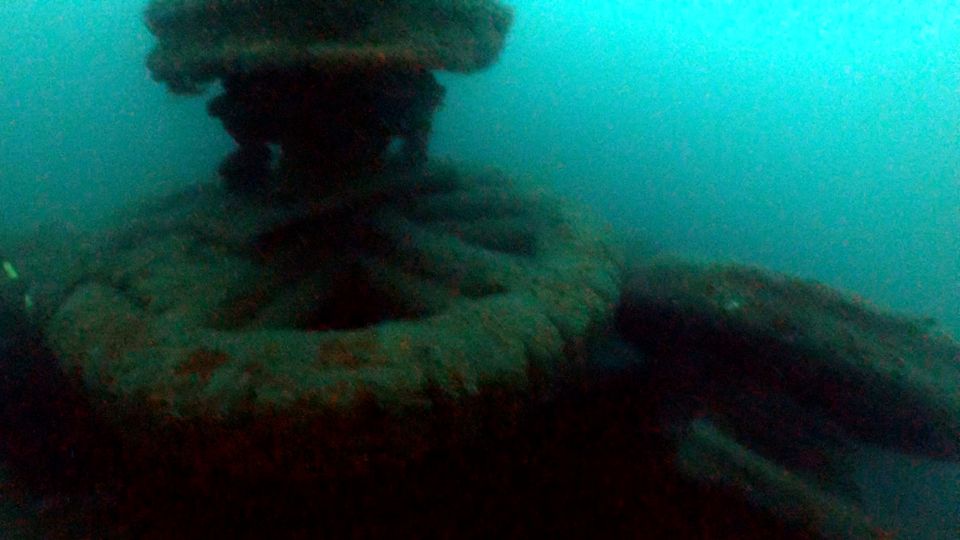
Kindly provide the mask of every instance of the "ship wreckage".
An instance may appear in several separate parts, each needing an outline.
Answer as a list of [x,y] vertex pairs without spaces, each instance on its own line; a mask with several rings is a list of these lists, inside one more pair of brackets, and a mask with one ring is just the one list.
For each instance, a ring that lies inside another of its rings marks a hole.
[[960,457],[960,347],[931,323],[890,314],[824,286],[755,268],[623,255],[610,230],[579,209],[500,172],[427,159],[432,117],[445,95],[435,71],[474,72],[495,63],[511,24],[513,12],[493,0],[152,0],[145,19],[157,42],[147,61],[153,77],[177,94],[198,94],[215,82],[222,91],[207,107],[238,144],[220,166],[220,180],[122,211],[98,228],[58,239],[18,238],[1,275],[3,331],[0,446],[8,477],[2,487],[10,531],[43,538],[376,537],[789,537],[868,538],[886,534],[863,512],[849,458],[861,443],[947,460]]

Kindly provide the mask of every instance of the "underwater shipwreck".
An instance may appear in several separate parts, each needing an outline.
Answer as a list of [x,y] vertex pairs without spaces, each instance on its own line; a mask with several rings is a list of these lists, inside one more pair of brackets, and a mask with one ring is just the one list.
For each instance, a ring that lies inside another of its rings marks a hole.
[[943,460],[960,460],[960,345],[931,322],[889,313],[822,285],[753,267],[640,257],[628,252],[602,221],[535,186],[515,181],[503,172],[432,160],[426,155],[433,116],[445,97],[435,71],[475,72],[497,61],[514,14],[495,0],[151,0],[144,17],[157,42],[146,62],[154,78],[176,94],[196,95],[218,82],[222,91],[207,106],[238,145],[219,167],[220,179],[116,213],[98,229],[56,237],[9,239],[0,284],[0,460],[6,470],[0,489],[0,524],[11,538],[646,537],[697,538],[881,538],[889,535],[862,508],[849,457],[860,443]]

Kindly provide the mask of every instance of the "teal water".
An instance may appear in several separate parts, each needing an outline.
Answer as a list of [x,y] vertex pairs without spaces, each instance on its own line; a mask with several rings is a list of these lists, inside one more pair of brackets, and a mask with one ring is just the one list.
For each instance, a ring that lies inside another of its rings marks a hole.
[[519,0],[517,25],[501,63],[482,76],[450,81],[450,96],[437,130],[436,151],[504,164],[510,170],[544,176],[568,194],[595,206],[624,228],[636,229],[659,247],[699,256],[737,259],[823,280],[888,306],[934,316],[960,335],[960,7],[939,1],[885,2],[664,2],[648,1],[594,2]]
[[[960,6],[947,1],[743,2],[662,2],[651,0],[513,0],[517,21],[501,62],[481,75],[442,77],[448,89],[447,102],[437,118],[432,154],[497,165],[513,173],[537,177],[601,213],[622,230],[659,249],[699,258],[734,259],[818,279],[893,308],[936,318],[955,335],[960,335]],[[176,98],[150,79],[142,60],[153,41],[141,22],[142,1],[21,0],[0,5],[0,230],[29,230],[48,220],[82,223],[141,196],[173,190],[211,176],[232,143],[216,121],[206,116],[203,99]],[[877,496],[877,510],[900,514],[919,538],[952,538],[960,524],[960,492],[955,471],[916,467],[876,457],[870,466],[888,472],[866,489]]]
[[[818,279],[859,293],[883,305],[936,317],[960,335],[960,43],[960,7],[933,0],[889,3],[703,2],[685,3],[516,0],[518,18],[502,61],[484,74],[443,78],[450,91],[434,131],[433,154],[497,164],[511,171],[542,178],[597,209],[622,228],[636,231],[657,247],[696,256],[739,259]],[[142,61],[153,40],[140,21],[141,2],[110,0],[93,3],[52,0],[2,3],[0,10],[5,29],[0,41],[0,226],[16,227],[53,217],[81,220],[140,195],[191,183],[211,172],[232,142],[204,111],[204,100],[173,97],[150,79]]]

